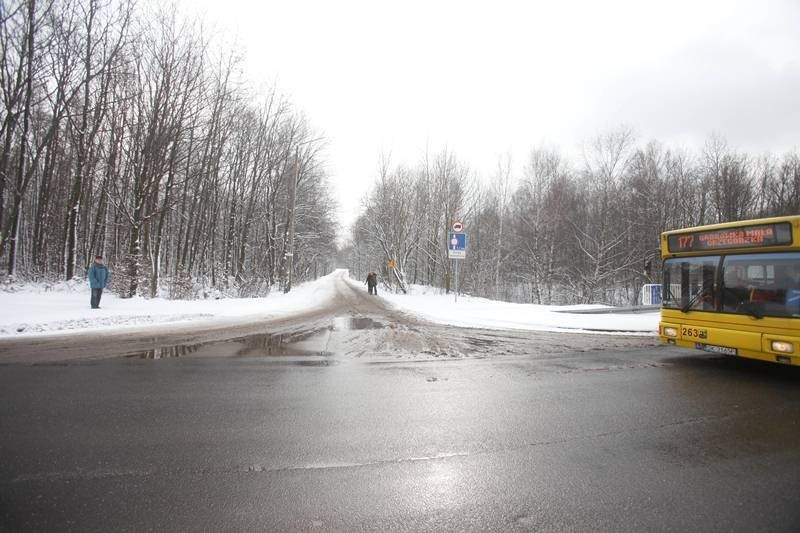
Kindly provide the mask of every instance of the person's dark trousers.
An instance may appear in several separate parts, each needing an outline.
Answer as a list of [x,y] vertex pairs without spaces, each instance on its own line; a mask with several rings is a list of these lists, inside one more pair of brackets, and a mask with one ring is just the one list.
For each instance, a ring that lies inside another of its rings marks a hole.
[[96,289],[94,287],[91,291],[91,308],[99,308],[99,305],[101,298],[103,290],[101,287]]

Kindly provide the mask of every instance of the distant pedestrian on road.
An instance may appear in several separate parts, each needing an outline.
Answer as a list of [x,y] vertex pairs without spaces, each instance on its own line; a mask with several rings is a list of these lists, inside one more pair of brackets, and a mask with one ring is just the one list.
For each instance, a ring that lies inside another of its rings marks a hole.
[[377,274],[374,272],[369,272],[366,279],[366,283],[368,287],[369,294],[373,295],[377,295]]
[[99,305],[103,290],[106,287],[109,275],[108,269],[104,264],[102,256],[97,255],[92,265],[89,269],[87,275],[91,290],[91,309],[99,309]]

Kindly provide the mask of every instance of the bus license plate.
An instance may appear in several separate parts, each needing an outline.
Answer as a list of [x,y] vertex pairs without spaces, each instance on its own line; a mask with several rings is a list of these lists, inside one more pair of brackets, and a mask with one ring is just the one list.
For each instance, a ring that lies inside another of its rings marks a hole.
[[738,355],[737,349],[728,347],[721,346],[711,345],[700,343],[695,343],[696,348],[702,350],[709,352],[726,355],[734,356]]

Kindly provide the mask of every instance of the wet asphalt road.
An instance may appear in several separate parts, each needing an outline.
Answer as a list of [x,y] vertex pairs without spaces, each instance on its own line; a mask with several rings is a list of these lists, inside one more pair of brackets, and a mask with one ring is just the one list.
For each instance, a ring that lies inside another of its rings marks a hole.
[[388,307],[342,277],[336,280],[336,298],[312,312],[262,323],[194,325],[179,331],[154,329],[2,340],[0,344],[0,531],[471,530],[608,530],[800,531],[800,373],[797,368],[772,366],[657,346],[653,338],[559,333],[462,330],[425,323]]
[[380,360],[338,357],[335,353],[227,358],[123,359],[37,365],[0,365],[0,527],[3,531],[222,530],[623,530],[796,531],[800,529],[800,376],[793,368],[764,365],[676,349],[648,347],[550,355]]

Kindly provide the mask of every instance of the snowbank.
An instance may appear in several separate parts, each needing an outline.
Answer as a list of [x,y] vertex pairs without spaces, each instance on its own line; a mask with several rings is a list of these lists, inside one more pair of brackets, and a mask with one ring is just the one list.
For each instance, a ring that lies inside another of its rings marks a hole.
[[[236,318],[244,320],[266,320],[309,311],[329,306],[338,293],[335,280],[348,277],[346,271],[340,270],[314,281],[296,286],[289,294],[276,292],[264,298],[226,298],[214,300],[177,300],[133,298],[121,299],[113,294],[104,293],[100,310],[89,309],[89,287],[79,282],[61,283],[53,285],[31,284],[13,287],[13,292],[0,292],[0,337],[115,329],[151,324],[180,326],[191,321]],[[440,290],[414,285],[409,295],[380,294],[382,298],[394,307],[434,322],[472,328],[561,331],[583,331],[650,335],[657,331],[659,313],[625,314],[575,314],[556,312],[606,306],[549,306],[514,304],[461,295],[456,304],[452,295],[442,294]]]
[[141,298],[122,299],[106,291],[103,295],[100,309],[92,310],[89,304],[90,292],[87,284],[74,282],[53,285],[29,284],[14,288],[13,292],[0,292],[0,336],[32,335],[59,332],[114,329],[124,326],[135,326],[152,323],[183,323],[194,320],[221,317],[245,317],[255,319],[267,319],[311,310],[326,306],[336,294],[335,287],[330,278],[342,276],[341,270],[314,281],[296,286],[287,294],[276,292],[264,298],[240,298],[201,300],[168,300],[160,298],[149,299]]
[[381,293],[383,298],[396,308],[438,323],[462,327],[516,330],[569,331],[651,335],[658,332],[659,312],[642,313],[571,314],[567,311],[609,307],[601,305],[553,306],[509,303],[468,296],[459,296],[457,303],[452,295],[442,294],[440,290],[419,286],[412,286],[408,295]]

